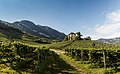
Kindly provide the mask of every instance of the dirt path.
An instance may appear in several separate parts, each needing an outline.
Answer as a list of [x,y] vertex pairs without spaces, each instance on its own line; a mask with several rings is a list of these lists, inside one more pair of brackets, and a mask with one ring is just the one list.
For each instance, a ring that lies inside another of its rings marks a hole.
[[[73,63],[72,63],[68,60],[64,60],[64,58],[62,58],[64,61],[70,65],[75,69],[76,69],[79,74],[86,74],[84,72]],[[61,55],[66,56],[63,54],[67,53],[61,50],[53,49],[49,49],[52,51],[53,51],[59,55]]]
[[65,52],[61,50],[51,49],[49,50],[53,51],[59,55],[61,54],[65,54]]

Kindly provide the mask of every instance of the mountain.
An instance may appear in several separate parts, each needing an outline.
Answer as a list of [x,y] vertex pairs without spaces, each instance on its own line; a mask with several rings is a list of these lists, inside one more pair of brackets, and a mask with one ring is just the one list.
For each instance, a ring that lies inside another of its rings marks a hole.
[[47,26],[45,26],[37,25],[30,21],[26,20],[21,20],[23,21],[17,21],[13,23],[11,23],[12,26],[17,28],[23,31],[31,34],[37,36],[45,38],[56,39],[60,39],[61,40],[65,38],[63,37],[67,36],[65,34],[58,31]]
[[6,24],[2,22],[0,22],[0,36],[3,37],[7,38],[8,39],[13,38],[17,38],[17,39],[21,38],[21,37],[24,33],[18,29],[17,29],[13,27],[9,26]]
[[98,42],[109,43],[120,43],[120,37],[118,37],[114,38],[106,39],[102,38],[97,40]]
[[11,25],[11,23],[5,22],[0,20],[0,43],[1,41],[10,40],[15,40],[19,41],[17,40],[21,41],[19,40],[30,42],[44,43],[50,43],[50,40],[49,40],[45,38],[41,38],[37,36],[32,35],[24,32],[19,29],[16,28]]

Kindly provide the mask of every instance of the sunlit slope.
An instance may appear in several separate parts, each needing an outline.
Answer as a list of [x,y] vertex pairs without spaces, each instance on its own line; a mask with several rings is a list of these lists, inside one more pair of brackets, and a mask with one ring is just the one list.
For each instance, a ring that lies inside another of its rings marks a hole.
[[12,38],[19,39],[22,37],[23,33],[22,31],[21,33],[21,31],[17,29],[6,25],[7,24],[0,23],[0,36],[1,40],[12,39]]
[[9,40],[13,39],[16,40],[14,39],[25,40],[31,40],[39,38],[37,37],[36,37],[27,33],[24,33],[20,30],[13,27],[6,25],[8,24],[0,23],[0,41]]
[[82,49],[86,50],[84,49],[89,50],[105,50],[103,49],[108,50],[116,50],[120,49],[120,45],[114,44],[102,43],[94,41],[88,40],[78,40],[76,41],[69,41],[58,43],[53,44],[52,43],[51,48],[66,49]]

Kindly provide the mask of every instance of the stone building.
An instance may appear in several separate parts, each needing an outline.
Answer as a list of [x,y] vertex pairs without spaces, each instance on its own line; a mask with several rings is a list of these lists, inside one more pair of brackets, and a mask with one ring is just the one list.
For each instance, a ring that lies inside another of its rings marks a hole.
[[68,40],[75,40],[75,39],[78,35],[76,33],[70,32],[72,33],[68,34]]
[[71,32],[71,33],[67,35],[67,40],[84,40],[80,37],[82,36],[80,32],[74,33],[75,32]]

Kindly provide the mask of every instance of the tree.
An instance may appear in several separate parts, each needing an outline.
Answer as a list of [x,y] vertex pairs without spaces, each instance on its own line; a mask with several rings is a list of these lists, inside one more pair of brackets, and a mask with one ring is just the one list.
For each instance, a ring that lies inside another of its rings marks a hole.
[[85,38],[83,39],[85,40],[91,40],[91,37],[89,36]]
[[75,33],[77,34],[78,41],[79,40],[83,39],[80,37],[82,36],[80,32]]
[[68,40],[68,36],[65,36],[64,41],[67,41]]

